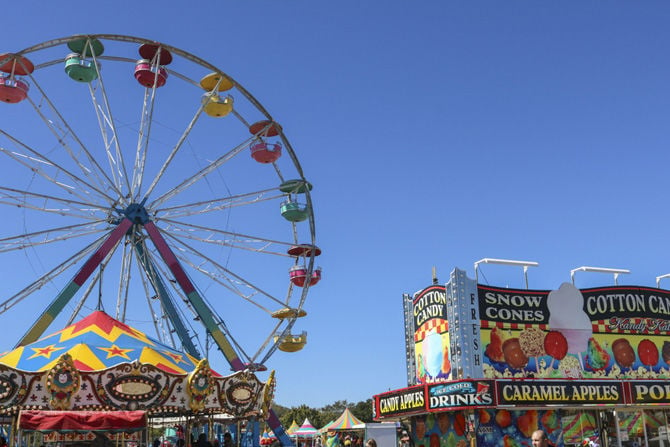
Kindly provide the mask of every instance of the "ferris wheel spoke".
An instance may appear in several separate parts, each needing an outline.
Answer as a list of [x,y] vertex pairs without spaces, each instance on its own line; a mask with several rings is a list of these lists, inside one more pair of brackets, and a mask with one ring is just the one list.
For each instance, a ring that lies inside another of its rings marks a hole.
[[8,205],[19,208],[35,210],[41,212],[59,214],[57,215],[74,217],[81,219],[95,221],[100,221],[102,218],[94,214],[104,212],[106,215],[109,211],[98,206],[97,205],[28,191],[0,186],[0,204]]
[[227,338],[232,346],[233,346],[240,357],[244,359],[245,363],[249,363],[252,362],[252,358],[246,351],[242,345],[234,336],[227,326],[225,322],[218,313],[212,310],[212,317],[215,322],[217,326]]
[[135,156],[135,161],[133,169],[132,185],[130,190],[131,196],[135,201],[139,197],[144,173],[151,131],[151,127],[153,120],[153,107],[155,102],[156,92],[156,86],[145,89],[139,130]]
[[[197,121],[202,114],[205,104],[206,103],[201,103],[191,120],[166,159],[145,193],[144,192],[145,197],[150,196],[154,189],[165,173],[175,156],[186,140],[193,129]],[[141,185],[141,177],[140,179],[140,187]]]
[[[154,297],[150,292],[149,286],[147,278],[143,275],[141,275],[141,282],[143,287],[144,293],[145,298],[152,318],[151,318],[154,329],[159,341],[164,344],[167,336],[160,313],[155,311],[152,301]],[[174,340],[171,341],[174,343]]]
[[29,197],[46,201],[53,201],[67,205],[73,208],[79,207],[86,211],[102,211],[107,212],[109,208],[97,205],[93,203],[74,200],[62,197],[59,197],[51,195],[38,193],[27,190],[12,188],[4,186],[0,186],[0,197],[16,201],[12,204],[16,206],[20,206],[19,197]]
[[23,346],[37,340],[55,317],[58,315],[93,272],[106,258],[112,254],[123,237],[133,224],[129,219],[124,218],[117,226],[102,237],[94,252],[77,272],[72,279],[59,293],[51,302],[46,309],[37,319],[17,344],[16,346]]
[[[198,315],[192,307],[188,299],[174,281],[165,281],[170,277],[170,273],[165,270],[146,245],[146,240],[143,240],[135,245],[135,255],[144,274],[141,276],[144,283],[149,282],[159,300],[160,304],[170,323],[174,328],[185,350],[190,354],[197,358],[201,357],[200,352],[196,347],[192,339],[191,333],[196,331],[188,330],[183,318],[173,300],[173,293],[182,299],[186,308],[194,315]],[[168,290],[167,284],[172,285],[172,291]]]
[[[279,347],[279,343],[274,343],[269,345],[269,348],[265,352],[264,356],[257,361],[261,364],[264,364],[276,351]],[[273,338],[278,337],[276,338],[280,340],[285,336],[290,334],[294,324],[296,320],[292,318],[288,323],[283,330],[278,333],[274,334]]]
[[[140,272],[139,276],[147,306],[151,315],[151,322],[157,335],[159,341],[164,343],[169,339],[172,346],[174,346],[174,338],[172,337],[171,330],[169,326],[169,322],[165,321],[164,315],[160,310],[160,299],[158,304],[159,310],[157,313],[154,303],[158,297],[155,293],[155,288],[152,283],[152,280],[144,270],[143,261],[137,249],[139,245],[143,245],[143,241],[135,240],[132,248],[129,243],[125,246],[129,249],[129,253],[136,261],[136,265]],[[150,292],[153,287],[154,292]]]
[[273,341],[273,339],[281,326],[283,324],[283,320],[279,319],[273,328],[269,333],[269,334],[265,339],[260,345],[256,352],[251,357],[251,362],[257,363],[264,364],[267,358],[259,360],[261,354],[267,349],[269,344]]
[[[61,227],[57,227],[13,236],[0,239],[0,253],[16,250],[21,250],[38,246],[72,239],[78,237],[86,236],[99,233],[107,230],[107,228],[95,228],[95,224],[88,223],[76,224]],[[96,223],[108,223],[105,221],[101,221]],[[42,239],[36,240],[37,236]],[[54,235],[61,232],[62,234]]]
[[[32,100],[30,96],[27,98],[39,116],[56,138],[58,142],[66,151],[72,160],[79,168],[84,176],[90,180],[96,182],[102,188],[109,188],[113,189],[117,196],[120,193],[113,181],[110,179],[86,146],[77,135],[74,130],[60,113],[54,104],[32,75],[29,76],[41,94],[41,98],[45,101],[52,113],[56,116],[52,120],[43,113],[42,107]],[[79,152],[75,153],[74,149],[67,143],[67,136],[73,139],[77,147],[79,147]],[[94,169],[86,166],[82,163],[81,159],[86,159]],[[109,198],[107,193],[103,194]]]
[[121,252],[121,262],[119,283],[117,296],[115,317],[121,321],[126,321],[126,314],[130,285],[132,261],[132,253],[127,243],[123,245]]
[[271,311],[252,299],[257,293],[246,294],[241,291],[238,286],[242,284],[237,284],[228,277],[224,277],[220,274],[211,270],[206,269],[200,264],[196,264],[189,258],[182,255],[176,257],[185,264],[209,278],[210,280],[214,281],[238,296],[267,313],[271,315]]
[[153,201],[150,206],[152,209],[156,209],[160,205],[171,198],[184,191],[197,182],[216,170],[243,150],[252,142],[255,137],[252,136],[228,152],[212,162],[208,165],[190,177],[186,179],[181,183]]
[[[157,89],[160,86],[158,80],[162,70],[166,70],[160,64],[163,49],[160,45],[151,62],[151,71],[153,74],[153,80],[150,88],[145,88],[145,92],[142,110],[140,130],[138,136],[135,163],[133,170],[133,179],[131,191],[131,196],[136,202],[141,195],[141,190],[143,182],[150,137]],[[165,51],[168,55],[170,51]],[[167,70],[164,75],[167,76]],[[148,196],[147,192],[144,197]],[[172,152],[176,152],[175,148]]]
[[17,293],[6,300],[0,303],[0,314],[4,313],[34,292],[42,288],[43,286],[74,265],[97,248],[103,238],[100,238],[65,260]]
[[[216,270],[208,270],[203,268],[202,265],[197,265],[184,255],[180,259],[225,287],[232,291],[236,291],[236,294],[242,298],[269,313],[272,312],[252,299],[254,296],[259,294],[278,304],[283,306],[284,302],[269,293],[226,268],[203,253],[195,249],[172,235],[168,234],[165,235],[172,240],[180,247],[179,251],[183,253],[190,253],[210,264]],[[236,285],[242,285],[253,291],[247,295],[239,290]]]
[[[112,198],[102,191],[60,165],[51,160],[34,149],[16,139],[7,133],[0,129],[0,134],[4,135],[13,142],[28,151],[31,155],[8,150],[0,145],[0,152],[6,155],[33,172],[37,174],[49,182],[84,201],[91,200],[88,196],[93,191],[99,195],[111,205],[115,202]],[[57,179],[45,171],[46,167],[54,170],[56,174],[61,173],[70,179],[73,184],[67,184]],[[77,190],[76,185],[81,185],[86,186],[89,190],[84,190],[83,194]]]
[[[112,111],[105,86],[104,77],[98,66],[97,58],[94,51],[91,51],[98,79],[98,89],[95,89],[91,83],[88,84],[90,94],[96,114],[108,161],[113,181],[119,196],[124,183],[128,191],[131,190],[124,158],[122,154],[116,126],[116,122],[113,117]],[[100,90],[101,100],[97,100],[96,91]],[[110,150],[113,145],[114,151]],[[111,135],[108,135],[108,129]]]
[[255,204],[279,199],[286,196],[283,194],[268,195],[276,191],[276,187],[264,190],[231,196],[216,198],[209,200],[196,202],[157,209],[155,213],[163,218],[167,217],[172,218],[198,215],[232,208],[247,205]]
[[[168,219],[158,219],[159,222],[164,222],[170,225],[162,228],[165,232],[171,233],[175,236],[189,239],[200,242],[250,251],[285,257],[291,257],[285,250],[282,252],[270,250],[270,247],[279,245],[288,248],[296,244],[293,242],[286,242],[222,230],[214,228]],[[218,235],[225,236],[221,239]]]
[[0,204],[11,205],[15,206],[19,208],[30,209],[45,213],[50,213],[62,216],[67,216],[94,221],[100,221],[101,218],[90,215],[85,215],[73,213],[73,208],[56,208],[50,207],[40,204],[33,205],[26,202],[20,201],[17,202],[16,197],[9,197],[0,193]]
[[144,223],[144,227],[164,262],[168,265],[175,278],[193,306],[202,323],[217,345],[220,350],[224,355],[231,366],[236,371],[243,370],[245,367],[234,347],[231,344],[229,340],[222,331],[221,327],[217,325],[212,316],[213,313],[200,294],[183,269],[172,250],[158,228],[151,221]]
[[91,280],[82,294],[82,297],[78,301],[73,311],[70,315],[66,323],[66,326],[70,326],[79,315],[85,303],[94,289],[101,279],[102,273],[104,269],[98,269],[93,276]]

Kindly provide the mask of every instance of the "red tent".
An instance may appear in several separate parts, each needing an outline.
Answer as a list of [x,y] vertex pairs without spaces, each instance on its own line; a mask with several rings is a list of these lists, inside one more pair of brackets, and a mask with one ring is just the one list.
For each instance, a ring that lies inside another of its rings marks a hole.
[[146,413],[142,411],[109,411],[105,412],[95,411],[44,411],[28,410],[20,412],[19,423],[19,428],[23,430],[32,430],[44,432],[56,431],[61,432],[83,431],[87,432],[92,431],[121,431],[128,432],[141,430],[146,427]]

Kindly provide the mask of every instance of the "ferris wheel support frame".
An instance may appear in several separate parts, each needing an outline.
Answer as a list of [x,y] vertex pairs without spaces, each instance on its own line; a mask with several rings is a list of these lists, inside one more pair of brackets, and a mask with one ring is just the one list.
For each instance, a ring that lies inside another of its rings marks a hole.
[[197,358],[201,357],[200,353],[193,342],[189,333],[180,317],[162,278],[158,273],[155,265],[148,256],[141,241],[136,241],[133,245],[138,257],[140,263],[150,279],[151,284],[157,294],[161,304],[162,305],[182,344],[187,353]]
[[[212,312],[206,304],[189,279],[178,260],[153,222],[148,221],[144,223],[144,227],[159,253],[174,276],[177,282],[193,306],[202,323],[207,329],[220,350],[224,355],[235,372],[244,370],[245,366],[212,316]],[[290,447],[296,445],[286,432],[281,422],[273,409],[270,409],[267,421],[281,445]]]
[[188,277],[185,271],[156,226],[152,221],[146,221],[143,226],[156,248],[158,252],[171,272],[187,298],[193,307],[201,321],[234,371],[241,371],[245,369],[245,365],[235,351],[232,345],[212,316],[213,314]]
[[125,216],[118,224],[109,234],[109,235],[96,251],[90,256],[86,262],[73,278],[63,289],[39,317],[27,332],[16,345],[15,348],[29,344],[39,339],[44,332],[63,309],[75,294],[131,227],[134,223]]

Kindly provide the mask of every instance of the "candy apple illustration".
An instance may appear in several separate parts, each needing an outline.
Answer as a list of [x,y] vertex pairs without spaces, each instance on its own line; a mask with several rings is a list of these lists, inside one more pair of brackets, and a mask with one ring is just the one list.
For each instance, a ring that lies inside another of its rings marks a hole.
[[639,342],[638,347],[638,356],[641,362],[651,370],[659,361],[659,352],[657,346],[649,339],[644,339]]
[[502,409],[504,410],[500,410],[496,413],[495,420],[496,424],[501,428],[505,428],[511,425],[512,421],[512,419],[511,415],[509,411]]
[[551,331],[546,334],[544,341],[545,352],[549,355],[554,359],[559,361],[563,359],[566,355],[568,350],[568,345],[566,339],[561,332],[557,331]]

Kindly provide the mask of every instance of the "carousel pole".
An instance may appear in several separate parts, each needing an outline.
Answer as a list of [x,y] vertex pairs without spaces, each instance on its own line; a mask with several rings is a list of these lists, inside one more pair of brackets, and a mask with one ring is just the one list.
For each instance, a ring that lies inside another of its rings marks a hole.
[[18,441],[17,436],[19,435],[18,430],[18,421],[20,416],[20,412],[15,415],[14,415],[12,419],[12,423],[10,429],[10,435],[12,436],[8,436],[9,440],[9,447],[14,447],[18,445],[19,445],[17,441]]
[[208,424],[207,428],[208,432],[208,437],[210,441],[210,443],[215,434],[214,431],[214,427],[213,416],[211,413],[208,418]]

